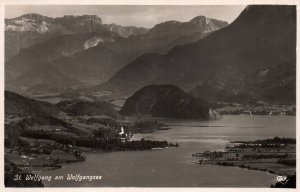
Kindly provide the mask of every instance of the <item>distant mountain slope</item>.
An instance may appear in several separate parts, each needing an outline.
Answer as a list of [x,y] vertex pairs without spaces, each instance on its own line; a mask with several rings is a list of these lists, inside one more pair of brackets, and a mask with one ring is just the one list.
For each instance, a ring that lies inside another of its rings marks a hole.
[[112,33],[108,31],[103,31],[101,32],[81,33],[69,35],[60,35],[53,38],[44,42],[45,43],[38,44],[29,48],[21,50],[21,51],[18,55],[7,62],[7,75],[18,76],[17,74],[23,74],[32,69],[37,63],[50,61],[65,56],[71,56],[76,53],[101,44],[109,45],[116,41],[120,41],[121,37],[116,34]]
[[295,102],[296,68],[296,10],[295,6],[252,5],[247,7],[233,23],[228,26],[213,33],[195,43],[179,46],[174,48],[165,55],[149,54],[141,56],[118,72],[105,84],[99,86],[94,89],[101,90],[112,90],[118,95],[130,95],[145,85],[152,84],[166,83],[176,85],[188,92],[191,90],[193,95],[214,100],[225,100],[236,97],[238,101],[246,101],[250,98],[263,99],[273,101]]
[[38,101],[24,97],[15,93],[7,91],[5,91],[5,115],[19,115],[23,116],[40,115],[55,115],[59,113],[59,109],[57,106],[44,102]]
[[18,77],[18,81],[12,81],[16,85],[12,87],[18,87],[22,88],[27,86],[27,91],[45,91],[45,92],[53,90],[61,91],[66,90],[77,89],[82,87],[94,85],[103,82],[109,78],[119,69],[123,67],[125,62],[131,60],[129,55],[100,46],[97,46],[86,51],[78,53],[71,57],[64,57],[50,62],[40,63],[35,70],[29,72],[19,78]]
[[91,83],[102,82],[108,79],[115,72],[125,65],[123,64],[130,61],[131,56],[126,47],[119,43],[123,40],[123,38],[109,31],[104,31],[102,32],[82,33],[70,35],[62,35],[46,41],[42,43],[21,51],[18,55],[6,63],[5,74],[6,72],[6,89],[28,89],[41,91],[44,90],[74,88],[86,85]]
[[9,60],[18,54],[21,49],[27,48],[37,44],[41,43],[46,40],[55,36],[55,34],[41,34],[37,32],[27,31],[20,32],[18,31],[5,31],[5,61]]
[[149,85],[136,92],[133,96],[129,97],[126,101],[120,112],[121,114],[131,116],[139,115],[143,115],[157,117],[187,118],[192,118],[209,119],[209,109],[208,104],[204,101],[199,99],[197,100],[188,94],[184,92],[175,86],[171,85]]

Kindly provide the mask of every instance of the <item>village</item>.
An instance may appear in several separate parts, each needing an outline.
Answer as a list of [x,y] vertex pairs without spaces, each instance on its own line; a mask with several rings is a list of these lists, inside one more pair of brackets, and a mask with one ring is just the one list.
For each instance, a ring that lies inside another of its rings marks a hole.
[[237,103],[212,103],[212,104],[216,110],[216,111],[222,115],[264,115],[269,116],[274,115],[291,116],[295,116],[296,112],[296,105],[273,104],[260,101],[255,102],[257,103],[249,104],[245,105]]
[[132,141],[131,137],[136,133],[150,132],[162,129],[163,125],[157,122],[147,121],[140,121],[118,120],[105,116],[83,116],[75,117],[65,115],[61,118],[63,123],[56,125],[40,125],[35,123],[29,124],[32,120],[27,118],[21,118],[10,116],[10,118],[6,118],[6,128],[7,130],[5,140],[5,160],[8,169],[13,171],[14,167],[22,170],[22,171],[35,173],[40,171],[61,168],[62,164],[81,161],[85,161],[84,153],[87,152],[125,150],[149,150],[162,149],[171,146],[178,147],[178,144],[174,144],[163,141],[150,141],[146,140],[136,141]]

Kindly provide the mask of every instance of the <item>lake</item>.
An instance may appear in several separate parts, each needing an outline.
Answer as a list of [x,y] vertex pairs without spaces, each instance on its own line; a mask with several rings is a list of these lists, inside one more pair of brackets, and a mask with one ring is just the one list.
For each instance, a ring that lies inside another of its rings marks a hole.
[[195,164],[196,159],[192,157],[193,153],[200,152],[207,150],[223,150],[225,146],[229,141],[243,140],[252,140],[270,138],[275,136],[286,137],[296,137],[296,118],[289,116],[267,116],[229,115],[219,120],[211,121],[189,120],[156,119],[168,125],[172,129],[143,134],[138,134],[134,135],[133,139],[141,139],[166,140],[170,142],[177,142],[181,147],[160,150],[144,151],[110,152],[86,153],[87,158],[85,162],[81,162],[63,165],[63,168],[39,173],[40,175],[65,176],[68,174],[97,175],[102,176],[102,180],[79,182],[63,180],[63,181],[53,180],[44,185],[51,187],[74,187],[78,186],[85,187],[270,187],[271,184],[276,182],[276,176],[265,172],[244,169],[233,167],[225,167],[214,165],[201,165]]

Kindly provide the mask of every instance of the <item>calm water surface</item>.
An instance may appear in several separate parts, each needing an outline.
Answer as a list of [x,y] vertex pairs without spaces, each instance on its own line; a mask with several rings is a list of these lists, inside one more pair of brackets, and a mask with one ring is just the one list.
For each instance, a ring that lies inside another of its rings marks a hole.
[[44,185],[52,187],[65,186],[74,187],[78,186],[87,187],[92,187],[96,186],[101,187],[267,187],[276,182],[276,176],[265,172],[242,169],[241,168],[206,165],[199,166],[191,154],[205,150],[223,150],[225,146],[229,141],[242,140],[252,140],[268,138],[276,136],[285,137],[295,137],[296,131],[296,118],[287,116],[230,116],[230,115],[216,121],[180,120],[163,119],[157,120],[169,125],[170,129],[151,133],[134,135],[133,139],[139,139],[143,138],[147,139],[164,140],[180,143],[180,147],[160,150],[128,152],[86,153],[87,161],[64,165],[62,169],[60,169],[39,173],[41,175],[64,176],[68,173],[86,175],[98,175],[103,176],[102,180],[81,182],[67,181],[55,181],[54,179]]

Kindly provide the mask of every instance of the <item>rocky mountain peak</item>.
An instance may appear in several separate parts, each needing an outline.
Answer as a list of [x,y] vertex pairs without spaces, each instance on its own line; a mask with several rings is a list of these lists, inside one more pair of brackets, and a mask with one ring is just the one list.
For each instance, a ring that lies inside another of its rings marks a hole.
[[154,32],[168,32],[171,30],[178,30],[180,31],[191,30],[194,32],[199,32],[199,30],[205,33],[205,32],[209,32],[227,26],[228,24],[227,22],[214,19],[211,19],[204,16],[198,16],[194,18],[187,22],[181,22],[173,20],[164,22],[156,25],[149,31]]
[[160,23],[154,26],[151,30],[152,31],[159,31],[169,29],[175,26],[177,26],[181,24],[181,22],[173,20],[172,21],[168,21]]
[[188,22],[191,23],[197,23],[202,24],[208,20],[208,21],[211,19],[204,17],[206,16],[198,16],[196,17],[195,17]]
[[204,28],[206,32],[217,30],[217,29],[222,28],[228,25],[229,24],[225,21],[222,21],[205,17],[206,16],[197,16],[189,21],[188,24],[197,27]]
[[70,15],[66,15],[62,18],[65,19],[76,20],[89,21],[93,21],[99,24],[102,24],[102,20],[99,16],[95,15],[86,15],[78,16]]
[[50,18],[39,14],[33,13],[29,13],[31,14],[26,14],[19,17],[16,19],[25,19],[37,21],[48,21],[53,19]]

